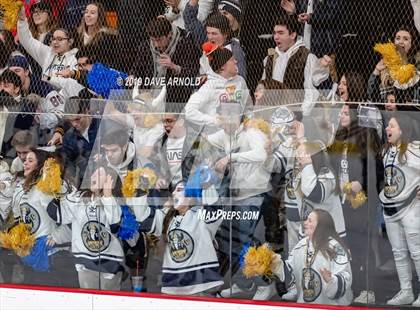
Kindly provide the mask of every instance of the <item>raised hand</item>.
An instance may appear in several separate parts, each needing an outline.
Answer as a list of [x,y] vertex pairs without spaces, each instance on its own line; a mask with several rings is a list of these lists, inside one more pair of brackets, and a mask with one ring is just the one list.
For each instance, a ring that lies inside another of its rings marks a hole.
[[179,2],[180,4],[180,0],[164,0],[165,4],[169,7],[176,8],[178,8]]
[[112,195],[112,190],[114,182],[112,176],[107,174],[103,187],[103,193],[104,197],[111,197]]
[[294,0],[281,0],[281,7],[289,14],[294,14],[296,10],[296,8]]
[[383,59],[380,61],[379,61],[375,68],[374,72],[372,73],[375,75],[380,75],[382,71],[386,69],[386,67],[384,63]]
[[19,20],[24,21],[27,19],[26,16],[25,9],[23,5],[19,13]]
[[298,20],[300,23],[304,23],[309,21],[311,16],[310,14],[306,13],[302,13],[298,15]]
[[229,158],[230,157],[226,156],[225,157],[219,160],[215,165],[216,172],[217,171],[221,173],[225,171],[225,169],[229,162]]
[[332,61],[331,57],[327,55],[325,55],[321,58],[320,59],[320,64],[324,67],[329,67],[331,65]]

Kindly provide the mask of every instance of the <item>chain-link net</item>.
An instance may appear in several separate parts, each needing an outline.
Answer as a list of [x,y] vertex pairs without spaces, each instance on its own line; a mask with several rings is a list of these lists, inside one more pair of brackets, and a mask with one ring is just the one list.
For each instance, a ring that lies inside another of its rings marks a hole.
[[420,23],[420,1],[292,0],[168,0],[70,1],[26,0],[21,2],[0,0],[0,137],[1,147],[0,178],[0,282],[171,294],[342,305],[379,305],[420,307],[420,243],[420,156],[418,42]]

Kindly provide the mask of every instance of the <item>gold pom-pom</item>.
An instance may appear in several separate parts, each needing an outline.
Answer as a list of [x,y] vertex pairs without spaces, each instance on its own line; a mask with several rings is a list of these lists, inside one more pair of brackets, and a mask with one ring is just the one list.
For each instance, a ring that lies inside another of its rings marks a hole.
[[4,29],[11,31],[12,30],[16,28],[19,13],[23,5],[23,2],[19,0],[0,0],[0,19],[2,19],[4,24]]
[[45,194],[50,195],[55,195],[60,193],[62,182],[60,165],[59,165],[54,158],[50,158],[46,160],[43,168],[43,172],[41,178],[38,182],[36,186],[39,190]]
[[347,194],[351,194],[352,190],[352,186],[351,182],[348,182],[344,184],[343,188],[343,192]]
[[250,128],[254,128],[259,130],[264,133],[267,137],[270,137],[271,135],[270,126],[265,120],[261,119],[246,119],[245,123],[245,127]]
[[250,247],[244,257],[244,263],[243,274],[248,278],[258,276],[265,276],[269,277],[272,276],[271,264],[275,254],[266,243],[258,247]]
[[0,245],[5,248],[13,250],[18,256],[23,257],[29,255],[35,242],[35,237],[30,233],[30,229],[29,225],[23,223],[19,223],[19,224],[12,228],[7,232],[0,232]]
[[413,78],[416,73],[416,67],[412,64],[404,64],[403,60],[401,56],[398,52],[395,44],[391,43],[385,43],[383,44],[375,44],[374,50],[382,55],[385,65],[388,69],[393,80],[397,81],[401,84],[404,84],[408,82]]
[[156,181],[157,181],[157,177],[155,173],[152,169],[148,168],[142,168],[131,171],[129,171],[123,181],[122,188],[122,192],[125,198],[135,197],[134,196],[136,192],[138,188],[146,192],[155,185]]
[[352,196],[351,200],[350,198],[351,205],[353,209],[356,209],[363,205],[366,202],[367,198],[364,192],[362,191],[358,193],[357,192],[356,196]]
[[155,126],[159,121],[160,123],[160,119],[157,115],[153,114],[154,115],[149,114],[145,116],[144,121],[144,127],[147,128],[151,128]]

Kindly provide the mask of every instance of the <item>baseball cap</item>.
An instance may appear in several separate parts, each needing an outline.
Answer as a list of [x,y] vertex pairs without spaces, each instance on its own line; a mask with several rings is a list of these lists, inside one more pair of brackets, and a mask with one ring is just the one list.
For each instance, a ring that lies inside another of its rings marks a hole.
[[274,127],[282,126],[283,125],[292,123],[295,119],[293,112],[291,112],[288,108],[284,107],[280,107],[276,109],[271,118],[271,125]]

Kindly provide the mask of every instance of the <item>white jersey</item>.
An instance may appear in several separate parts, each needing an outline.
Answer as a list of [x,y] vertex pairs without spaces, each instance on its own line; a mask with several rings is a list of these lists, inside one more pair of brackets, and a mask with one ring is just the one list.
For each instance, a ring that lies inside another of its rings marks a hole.
[[17,187],[13,196],[12,205],[13,214],[16,219],[19,218],[24,223],[29,225],[32,234],[37,238],[45,236],[51,236],[56,243],[63,244],[67,241],[65,236],[63,236],[66,232],[63,228],[58,228],[54,220],[49,215],[47,210],[48,206],[53,200],[54,196],[45,194],[39,190],[34,186],[27,192],[24,191],[22,184],[17,186]]
[[[170,223],[167,234],[168,243],[165,250],[162,269],[163,273],[162,284],[162,293],[171,294],[190,295],[205,291],[223,284],[222,278],[219,273],[219,265],[216,252],[213,246],[213,241],[217,230],[221,223],[221,219],[217,220],[213,219],[206,220],[199,217],[201,207],[193,207],[188,210],[184,216],[179,215],[174,217]],[[151,221],[150,232],[159,236],[162,235],[163,223],[166,213],[162,210],[149,208],[147,204],[147,195],[139,198],[128,199],[127,204],[132,206],[137,219],[143,225],[144,222]],[[206,205],[205,210],[214,209]]]
[[[339,305],[348,305],[352,302],[353,296],[351,289],[352,281],[352,272],[349,258],[344,248],[335,240],[331,239],[329,243],[330,248],[337,254],[334,259],[326,258],[321,252],[315,253],[312,243],[305,237],[295,246],[284,265],[284,273],[286,281],[289,285],[295,282],[298,294],[298,303],[305,303],[326,304]],[[332,272],[332,280],[328,283],[323,279],[320,270],[324,268]]]
[[274,153],[275,160],[274,172],[279,173],[285,178],[285,191],[283,196],[284,204],[286,211],[286,216],[287,220],[294,222],[300,222],[300,217],[298,203],[295,192],[296,184],[295,184],[299,170],[297,165],[297,161],[295,158],[295,149],[292,145],[290,140],[286,142],[281,144]]
[[6,220],[11,210],[11,205],[14,189],[13,178],[8,170],[8,166],[6,162],[0,160],[0,183],[4,183],[4,189],[0,190],[0,223]]
[[[329,212],[334,220],[335,228],[340,237],[346,237],[346,232],[343,211],[339,195],[335,190],[336,188],[336,179],[332,171],[327,168],[322,168],[317,176],[311,163],[303,168],[299,175],[300,181],[300,190],[296,192],[296,196],[299,202],[301,220],[305,221],[309,214],[315,209],[322,209]],[[300,232],[300,236],[304,237],[303,229],[303,225],[301,225]]]
[[[334,174],[326,167],[321,169],[318,175],[315,172],[312,164],[307,165],[300,171],[297,165],[297,161],[294,155],[294,151],[292,147],[287,145],[281,145],[274,154],[281,166],[277,167],[277,171],[284,171],[286,180],[285,193],[284,198],[285,202],[287,219],[292,222],[305,221],[310,212],[315,209],[322,209],[328,211],[334,219],[335,227],[340,237],[346,236],[345,224],[341,202],[338,193],[335,192],[336,186],[336,180]],[[299,233],[301,238],[304,237],[302,224]]]
[[119,207],[114,198],[99,198],[93,200],[82,196],[80,192],[74,192],[65,196],[55,208],[56,219],[58,224],[72,224],[72,243],[71,250],[74,256],[77,258],[76,262],[82,264],[88,269],[110,273],[117,273],[124,259],[122,246],[119,240],[115,235],[118,229],[118,224],[120,221],[120,216]]
[[404,157],[405,163],[401,163],[399,159],[400,149],[394,146],[388,149],[383,159],[385,178],[385,185],[379,196],[383,206],[385,216],[390,220],[398,220],[404,215],[407,210],[415,206],[420,206],[420,200],[416,198],[416,193],[420,186],[420,142],[417,141],[409,144]]
[[41,129],[54,129],[57,125],[60,119],[60,115],[63,115],[65,107],[65,97],[60,93],[54,90],[47,94],[47,96],[43,99],[39,108],[39,120]]

